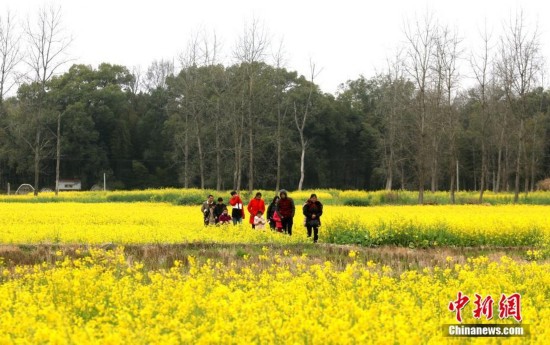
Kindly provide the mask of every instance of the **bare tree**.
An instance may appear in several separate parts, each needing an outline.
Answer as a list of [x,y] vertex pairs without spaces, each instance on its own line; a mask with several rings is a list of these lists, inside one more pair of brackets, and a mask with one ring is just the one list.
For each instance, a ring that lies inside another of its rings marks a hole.
[[[197,160],[200,180],[200,188],[206,188],[208,163],[207,157],[213,153],[216,155],[216,188],[221,189],[221,171],[222,163],[221,154],[223,147],[220,137],[222,128],[218,120],[222,111],[222,96],[226,88],[226,83],[223,66],[217,65],[219,43],[214,33],[213,39],[205,35],[193,34],[184,53],[181,54],[179,58],[182,68],[177,77],[170,77],[171,91],[177,93],[172,95],[175,105],[170,107],[172,120],[174,124],[174,135],[175,145],[183,154],[183,169],[182,173],[185,187],[189,186],[190,171],[191,143],[195,139]],[[164,80],[173,74],[173,63],[162,61],[152,65],[147,76],[149,89],[163,87]],[[214,128],[215,146],[213,149],[207,137]]]
[[[249,156],[248,161],[248,190],[252,192],[254,184],[254,163],[256,124],[258,117],[255,111],[257,100],[255,89],[255,84],[260,65],[264,61],[269,44],[268,36],[264,27],[255,17],[250,25],[246,25],[243,34],[238,40],[234,52],[235,57],[243,69],[243,108],[246,115],[246,121],[241,118],[241,124],[246,124],[248,131]],[[240,176],[237,176],[236,187],[239,190],[240,182]],[[242,158],[237,158],[235,162],[240,163]],[[242,154],[242,149],[239,149],[239,154]],[[240,166],[236,170],[240,171]]]
[[487,163],[488,159],[487,146],[487,128],[491,118],[491,112],[488,111],[488,92],[491,82],[490,68],[491,63],[490,58],[490,37],[485,23],[484,31],[480,34],[482,41],[481,49],[479,49],[479,54],[472,54],[470,58],[470,65],[473,71],[477,84],[477,88],[479,93],[480,111],[480,141],[481,151],[480,184],[479,203],[483,203],[483,195],[486,188],[486,183],[488,170]]
[[[22,58],[20,51],[20,35],[15,31],[14,15],[8,11],[4,16],[0,16],[0,121],[4,116],[3,100],[8,93],[16,83],[17,79],[15,76],[15,68]],[[2,162],[0,162],[0,182],[2,178]],[[0,127],[0,134],[6,129]],[[4,154],[0,153],[0,157]],[[0,145],[3,144],[0,140]]]
[[221,46],[215,31],[210,35],[203,31],[200,48],[202,63],[206,68],[205,82],[206,88],[201,93],[205,110],[208,116],[213,121],[210,121],[214,128],[214,144],[216,179],[216,190],[221,190],[222,182],[222,153],[224,150],[222,142],[222,129],[227,120],[225,120],[225,112],[224,108],[226,92],[229,83],[225,74],[225,68],[218,62]]
[[[40,164],[42,158],[41,141],[43,138],[42,132],[44,129],[42,117],[45,110],[45,102],[46,84],[63,64],[68,62],[66,55],[67,50],[72,41],[66,34],[62,24],[61,8],[43,7],[38,10],[36,22],[32,23],[28,19],[25,31],[29,46],[26,58],[26,63],[31,69],[31,80],[39,85],[39,92],[37,106],[36,134],[33,146],[34,156],[34,172],[35,176],[34,187],[35,187],[34,194],[38,195],[39,185]],[[59,162],[57,162],[56,181],[56,192],[58,191],[59,171]],[[58,149],[57,160],[60,160],[60,153]],[[58,136],[57,140],[62,140]]]
[[443,108],[445,109],[443,112],[443,129],[446,135],[450,156],[450,195],[451,203],[455,203],[455,185],[456,171],[454,168],[458,162],[457,135],[460,127],[457,113],[453,106],[454,100],[459,82],[459,72],[457,66],[457,61],[461,58],[460,39],[456,31],[452,32],[446,27],[442,27],[436,40],[437,50],[437,58],[438,64],[441,68],[439,70],[441,74],[439,78],[442,82]]
[[[190,175],[189,171],[190,151],[190,135],[191,137],[190,122],[191,117],[189,110],[190,95],[188,94],[191,88],[190,84],[187,80],[187,71],[191,68],[196,67],[199,59],[199,40],[198,35],[194,34],[188,41],[186,49],[179,56],[179,60],[181,71],[178,76],[174,81],[173,92],[177,92],[173,97],[176,104],[171,108],[174,116],[177,120],[174,130],[174,137],[175,145],[183,156],[183,170],[181,173],[183,180],[183,184],[184,188],[189,188]],[[176,157],[180,156],[176,153]]]
[[26,57],[26,62],[32,71],[32,81],[40,83],[43,90],[46,84],[57,71],[60,67],[69,61],[66,55],[68,48],[72,42],[72,38],[66,34],[66,30],[63,26],[61,8],[43,7],[38,10],[36,23],[32,23],[28,21],[25,29],[25,33],[28,40],[29,47]]
[[283,126],[288,110],[288,95],[287,90],[290,86],[289,80],[284,75],[284,51],[283,42],[281,41],[278,49],[273,56],[275,71],[275,79],[273,83],[275,85],[276,95],[276,110],[277,122],[275,139],[276,145],[276,183],[275,190],[277,191],[280,189],[281,173],[282,149],[283,139]]
[[143,77],[143,73],[140,65],[137,66],[133,66],[131,69],[131,73],[133,77],[132,83],[131,83],[129,87],[132,94],[132,95],[136,95],[141,91],[143,90],[143,83],[144,85]]
[[316,71],[316,67],[314,63],[310,59],[310,77],[309,82],[307,86],[307,96],[305,100],[305,104],[303,104],[300,111],[299,111],[295,100],[294,103],[294,120],[299,134],[300,142],[301,153],[300,158],[300,178],[298,186],[298,190],[301,191],[303,186],[304,179],[305,173],[305,155],[308,141],[305,137],[304,132],[306,125],[309,114],[310,116],[312,105],[312,96],[314,92],[316,87],[314,81],[319,72]]
[[408,60],[405,66],[406,70],[411,77],[417,88],[417,106],[415,111],[414,132],[416,134],[414,140],[415,147],[414,158],[419,190],[418,201],[421,205],[424,201],[424,188],[426,180],[430,157],[429,152],[429,130],[430,120],[428,110],[428,100],[429,74],[432,67],[434,52],[436,47],[435,35],[436,27],[431,16],[427,14],[422,23],[417,20],[413,28],[408,23],[405,29],[405,34],[408,45],[406,52]]
[[166,81],[168,76],[174,75],[174,65],[173,61],[161,59],[153,61],[147,70],[146,75],[145,73],[144,83],[146,90],[150,92],[158,88],[166,89]]
[[383,159],[382,163],[384,167],[386,177],[385,190],[391,191],[394,181],[394,173],[398,168],[398,164],[401,164],[403,159],[400,154],[405,139],[403,123],[403,116],[406,111],[407,103],[406,95],[407,83],[403,74],[404,59],[403,61],[402,51],[397,51],[393,59],[387,61],[387,72],[381,76],[382,82],[382,98],[379,111],[381,112],[380,116],[384,122],[382,143],[383,141]]
[[525,123],[528,116],[527,101],[526,97],[528,93],[532,91],[541,68],[541,63],[539,35],[536,27],[531,32],[526,25],[526,21],[522,12],[516,14],[515,18],[511,20],[504,35],[501,39],[501,61],[499,65],[499,71],[503,80],[509,106],[516,120],[519,122],[517,130],[517,147],[515,167],[514,202],[518,202],[519,198],[519,188],[522,162],[522,158],[525,148]]
[[20,52],[20,36],[16,31],[14,20],[14,16],[8,11],[4,17],[0,16],[0,104],[2,104],[3,100],[6,95],[16,83],[16,78],[14,77],[15,67],[22,61],[22,56]]
[[205,153],[203,147],[203,138],[201,108],[198,92],[199,84],[198,65],[199,61],[198,48],[198,41],[194,40],[191,41],[188,53],[188,60],[191,64],[184,69],[185,78],[183,78],[184,84],[184,93],[186,110],[190,111],[191,119],[193,120],[195,137],[197,142],[198,157],[200,178],[200,188],[205,189]]

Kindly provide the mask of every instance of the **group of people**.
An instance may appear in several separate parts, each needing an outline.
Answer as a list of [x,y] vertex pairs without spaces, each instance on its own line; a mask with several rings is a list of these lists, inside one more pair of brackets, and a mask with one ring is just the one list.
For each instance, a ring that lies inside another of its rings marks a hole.
[[[251,199],[246,208],[250,214],[249,221],[253,229],[260,230],[264,230],[268,223],[271,230],[290,235],[292,235],[293,220],[295,213],[295,207],[294,200],[288,196],[288,192],[282,188],[266,209],[265,203],[260,192],[256,193],[255,197]],[[229,215],[228,207],[224,202],[223,198],[219,197],[216,204],[213,195],[209,195],[207,200],[202,205],[201,210],[204,215],[204,225],[230,224],[231,222],[235,225],[241,223],[245,217],[244,205],[242,200],[236,190],[230,193],[229,205],[232,208],[231,215]],[[304,218],[304,224],[307,230],[307,237],[313,236],[313,241],[318,242],[318,231],[321,224],[320,218],[323,212],[323,205],[317,198],[317,194],[311,194],[310,198],[303,204],[302,211]]]

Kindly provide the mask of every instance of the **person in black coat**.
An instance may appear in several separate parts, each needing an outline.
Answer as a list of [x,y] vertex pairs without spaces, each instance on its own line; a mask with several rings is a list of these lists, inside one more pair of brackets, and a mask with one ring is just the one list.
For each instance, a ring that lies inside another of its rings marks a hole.
[[222,211],[228,207],[223,203],[223,198],[220,197],[216,200],[218,201],[214,208],[214,216],[217,224],[219,221],[219,216],[224,212]]
[[273,230],[277,229],[276,228],[276,222],[273,218],[275,212],[278,211],[278,206],[279,196],[275,196],[273,200],[268,207],[267,212],[267,220],[269,221],[270,227]]
[[307,232],[307,237],[310,238],[313,231],[313,240],[316,244],[318,240],[318,229],[321,224],[320,218],[323,212],[323,206],[321,202],[317,200],[316,194],[311,194],[311,196],[303,207],[303,213],[306,218],[306,223],[305,221]]

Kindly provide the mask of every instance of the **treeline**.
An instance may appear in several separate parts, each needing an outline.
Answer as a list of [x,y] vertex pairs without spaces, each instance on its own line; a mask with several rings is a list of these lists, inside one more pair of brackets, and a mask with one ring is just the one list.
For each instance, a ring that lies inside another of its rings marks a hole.
[[[219,62],[219,45],[214,38],[194,37],[178,60],[179,68],[171,61],[156,61],[144,72],[106,63],[97,67],[75,64],[62,74],[55,74],[69,42],[62,39],[54,24],[61,20],[58,10],[43,10],[36,26],[47,30],[25,30],[29,47],[24,54],[6,28],[13,24],[2,22],[0,57],[3,61],[0,98],[0,189],[25,183],[54,189],[57,178],[81,179],[84,190],[101,183],[106,173],[108,189],[128,189],[183,186],[227,190],[327,188],[352,189],[417,189],[422,203],[424,190],[450,190],[452,199],[456,189],[527,192],[536,189],[536,182],[547,176],[550,167],[549,142],[549,92],[543,88],[543,60],[536,30],[529,28],[520,14],[497,41],[481,34],[482,43],[471,55],[466,52],[457,33],[427,17],[405,29],[406,43],[389,63],[386,70],[371,78],[363,77],[343,83],[336,95],[323,93],[315,82],[319,70],[312,61],[307,77],[283,66],[284,56],[279,52],[268,58],[269,40],[256,21],[248,27],[233,49],[234,62],[230,64]],[[18,83],[15,96],[5,97],[17,61],[32,67],[26,82]],[[465,73],[473,74],[475,82],[465,89]]]

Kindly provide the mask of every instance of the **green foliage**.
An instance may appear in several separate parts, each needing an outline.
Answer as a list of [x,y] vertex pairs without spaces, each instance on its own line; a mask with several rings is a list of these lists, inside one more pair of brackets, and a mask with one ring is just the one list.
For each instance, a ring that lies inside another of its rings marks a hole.
[[[14,185],[33,182],[35,151],[39,155],[40,185],[53,188],[55,172],[55,151],[57,116],[61,114],[61,178],[80,178],[85,190],[102,181],[103,172],[108,175],[111,189],[138,189],[182,186],[227,189],[239,184],[243,190],[251,184],[256,188],[269,189],[279,186],[288,189],[296,188],[300,175],[300,138],[293,115],[309,110],[304,135],[307,143],[304,188],[330,188],[376,190],[385,188],[391,162],[394,188],[417,189],[417,142],[415,85],[405,78],[386,75],[350,80],[341,85],[336,95],[322,93],[318,86],[296,72],[261,62],[249,61],[229,65],[192,64],[178,71],[168,71],[152,83],[148,80],[146,90],[140,90],[135,77],[126,67],[104,63],[96,67],[75,64],[65,73],[49,80],[45,86],[46,93],[38,83],[22,84],[17,91],[17,96],[3,101],[0,108],[0,190],[5,190],[7,181]],[[486,136],[491,143],[499,143],[502,132],[507,140],[515,141],[516,118],[502,119],[510,110],[501,89],[490,90],[491,119],[482,116],[478,90],[470,90],[453,109],[461,122],[456,134],[457,158],[460,162],[460,188],[473,190],[479,188],[480,148],[481,138]],[[550,164],[548,149],[550,98],[547,90],[538,87],[525,95],[525,156],[523,172],[535,171],[530,183],[543,179]],[[417,204],[418,195],[393,191],[368,197],[335,197],[326,201],[348,205]],[[426,140],[440,140],[438,155],[438,189],[448,189],[451,170],[448,160],[450,147],[445,138],[448,134],[430,122]],[[425,204],[449,204],[449,195],[445,193],[425,193]],[[457,203],[476,203],[479,198],[477,192],[457,196]],[[514,162],[517,144],[507,145],[507,160]],[[492,204],[513,202],[513,197],[486,198]],[[528,196],[521,203],[550,203],[547,199]],[[511,186],[512,173],[501,177],[501,187]],[[278,143],[281,148],[280,181],[276,169]],[[489,157],[498,157],[497,145],[490,144]],[[498,168],[493,159],[487,168],[494,174]],[[240,183],[235,180],[235,171],[240,171]],[[387,160],[391,151],[393,162]],[[509,127],[498,127],[507,122]]]
[[343,204],[346,206],[370,206],[371,204],[370,200],[369,198],[365,199],[354,198],[344,199]]
[[448,229],[446,224],[437,224],[428,229],[420,228],[412,222],[404,226],[400,225],[398,229],[393,226],[391,222],[381,222],[373,228],[366,228],[360,223],[344,218],[337,218],[328,226],[324,228],[324,240],[330,243],[339,244],[351,244],[372,247],[387,245],[392,245],[413,248],[423,248],[439,246],[457,246],[461,247],[484,246],[497,246],[506,247],[523,246],[540,247],[544,242],[544,234],[538,229],[534,228],[529,232],[518,238],[498,237],[488,237],[483,234],[458,234]]

